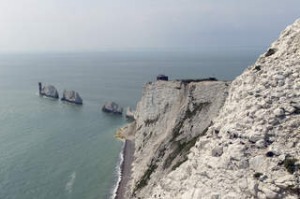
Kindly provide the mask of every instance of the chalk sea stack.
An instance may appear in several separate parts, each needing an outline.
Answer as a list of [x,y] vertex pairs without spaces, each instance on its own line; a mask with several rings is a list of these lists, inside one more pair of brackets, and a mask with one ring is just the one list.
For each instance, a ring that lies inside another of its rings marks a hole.
[[123,107],[122,109],[117,103],[113,102],[107,102],[103,105],[102,110],[103,111],[108,113],[119,114],[121,115],[123,111]]
[[127,119],[134,120],[134,111],[129,107],[127,107],[126,111],[125,116]]
[[75,104],[82,105],[83,103],[83,101],[79,94],[79,93],[76,92],[72,90],[71,91],[65,90],[64,89],[63,96],[61,99],[63,101],[69,102]]
[[42,86],[42,83],[40,82],[38,83],[39,87],[39,94],[40,96],[44,96],[56,99],[60,98],[59,97],[59,95],[57,89],[52,85],[48,85]]

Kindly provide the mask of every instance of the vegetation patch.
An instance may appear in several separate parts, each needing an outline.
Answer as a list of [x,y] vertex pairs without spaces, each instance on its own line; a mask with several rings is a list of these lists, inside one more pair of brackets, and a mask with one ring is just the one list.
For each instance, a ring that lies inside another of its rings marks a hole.
[[296,195],[297,194],[299,198],[300,194],[300,185],[298,182],[299,185],[288,185],[286,189],[286,190],[288,193]]
[[300,166],[295,163],[299,160],[298,159],[290,157],[286,157],[288,158],[285,158],[284,162],[284,166],[287,170],[288,172],[292,174],[299,169],[298,167]]
[[186,79],[178,80],[176,81],[181,81],[182,83],[187,84],[192,82],[196,82],[211,81],[218,81],[218,79],[214,77],[208,77],[210,78],[195,79]]
[[173,129],[173,136],[171,140],[169,141],[172,142],[179,136],[181,132],[180,132],[183,126],[183,122],[184,123],[182,119],[181,121],[177,123]]
[[196,115],[196,113],[202,110],[202,109],[210,104],[209,102],[204,102],[206,103],[194,104],[195,107],[193,111],[190,111],[188,108],[185,114],[185,120],[188,119],[189,119]]
[[260,71],[261,70],[261,66],[260,65],[256,65],[254,68],[255,71]]
[[276,50],[277,49],[271,48],[266,52],[265,56],[267,57],[272,55],[275,54]]
[[159,114],[156,118],[152,119],[148,119],[144,121],[145,125],[148,126],[155,123],[159,120]]
[[200,136],[197,136],[195,137],[189,141],[185,142],[182,142],[178,141],[174,142],[173,146],[175,146],[175,148],[171,154],[167,157],[163,165],[164,170],[165,169],[168,169],[172,164],[175,158],[179,156],[183,157],[182,158],[179,162],[172,167],[173,170],[177,168],[179,166],[184,162],[187,160],[187,155],[190,149],[194,146],[196,142],[199,137]]
[[194,104],[194,110],[192,111],[188,109],[186,111],[184,114],[183,120],[182,118],[175,126],[173,130],[173,136],[171,140],[170,141],[172,142],[182,133],[180,132],[183,126],[184,122],[185,121],[189,119],[190,119],[196,115],[196,113],[200,111],[205,107],[209,106],[212,103],[208,102],[203,102],[205,103]]
[[141,178],[137,183],[134,189],[133,194],[135,194],[135,192],[143,188],[147,185],[149,180],[150,180],[151,175],[155,172],[158,166],[157,167],[157,163],[165,154],[166,147],[161,147],[156,154],[158,154],[158,157],[153,159],[152,160],[150,165]]
[[138,190],[139,190],[146,186],[147,185],[151,175],[153,174],[151,173],[154,173],[157,168],[157,167],[156,163],[151,163],[151,164],[148,168],[144,174],[141,178],[139,182],[137,183],[133,192],[134,193]]
[[296,114],[300,114],[300,108],[294,107],[295,109],[296,110],[292,113]]
[[176,168],[177,168],[183,163],[188,160],[187,156],[184,156],[182,160],[178,161],[174,166],[173,164],[172,170],[176,170]]
[[259,172],[257,172],[253,174],[253,177],[257,179],[259,179],[263,174]]
[[268,151],[266,154],[267,157],[273,157],[274,155],[275,154],[271,151]]
[[149,132],[143,132],[143,143],[149,142],[148,141],[151,137],[153,134],[152,130],[149,134]]
[[187,156],[190,149],[194,146],[195,146],[196,142],[200,136],[205,135],[208,130],[209,126],[211,126],[212,125],[212,121],[208,127],[204,129],[202,133],[188,141],[184,142],[182,142],[182,140],[173,142],[173,146],[175,146],[175,148],[171,154],[167,157],[163,165],[164,170],[165,169],[168,169],[171,165],[176,157],[181,156],[181,160],[172,167],[172,170],[174,170],[188,159]]

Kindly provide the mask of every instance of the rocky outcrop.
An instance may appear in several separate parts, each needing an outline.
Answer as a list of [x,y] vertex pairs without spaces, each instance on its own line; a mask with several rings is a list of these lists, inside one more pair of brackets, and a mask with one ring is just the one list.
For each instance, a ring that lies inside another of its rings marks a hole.
[[82,99],[78,93],[72,90],[71,91],[65,90],[64,89],[63,96],[61,99],[62,101],[66,101],[71,103],[81,105],[83,104],[83,100]]
[[130,120],[134,120],[134,111],[129,107],[127,107],[125,115],[126,118]]
[[39,94],[42,96],[50,97],[51,98],[58,99],[59,97],[59,95],[57,89],[52,85],[48,85],[42,86],[42,83],[39,83]]
[[102,110],[103,111],[109,113],[118,114],[122,114],[123,110],[124,109],[117,104],[118,103],[112,102],[107,102],[103,105]]
[[134,122],[124,129],[124,135],[129,135],[134,138],[136,147],[134,157],[132,178],[129,191],[126,198],[158,198],[162,199],[199,198],[268,198],[273,199],[278,198],[295,199],[300,197],[299,161],[300,157],[300,19],[283,31],[279,39],[273,43],[268,51],[259,57],[256,63],[245,70],[243,74],[236,78],[231,84],[226,98],[228,84],[224,82],[191,82],[185,83],[177,81],[169,82],[160,81],[146,85],[141,100],[138,104]]

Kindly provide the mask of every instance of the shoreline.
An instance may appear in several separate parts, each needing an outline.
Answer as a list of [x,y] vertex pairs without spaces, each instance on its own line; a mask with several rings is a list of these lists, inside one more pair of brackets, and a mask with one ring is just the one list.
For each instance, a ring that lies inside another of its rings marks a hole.
[[130,140],[125,140],[124,146],[123,148],[121,161],[120,168],[120,179],[116,188],[116,190],[112,198],[113,199],[125,199],[125,194],[127,190],[128,186],[128,183],[131,177],[131,170],[132,166],[131,165],[133,161],[134,155],[134,142]]

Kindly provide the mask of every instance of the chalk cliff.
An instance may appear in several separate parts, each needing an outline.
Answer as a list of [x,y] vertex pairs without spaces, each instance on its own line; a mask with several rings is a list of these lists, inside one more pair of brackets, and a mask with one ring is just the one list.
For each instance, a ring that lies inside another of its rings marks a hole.
[[216,117],[226,98],[229,82],[215,81],[203,81],[199,82],[193,81],[157,81],[145,85],[144,92],[135,112],[135,121],[122,130],[122,137],[126,137],[135,140],[135,158],[133,166],[133,172],[131,184],[132,193],[128,193],[127,197],[131,199],[133,193],[137,196],[141,196],[147,198],[144,192],[147,192],[146,187],[154,183],[164,175],[174,170],[182,163],[186,161],[189,150],[195,145],[197,139],[205,134],[214,117]]
[[257,61],[232,82],[210,81],[199,82],[159,81],[147,84],[144,89],[142,99],[138,104],[135,114],[135,121],[123,129],[123,136],[135,140],[135,149],[132,178],[126,198],[158,198],[162,199],[203,198],[215,199],[222,198],[299,198],[300,194],[299,160],[300,156],[300,20],[298,20],[282,32],[278,40],[273,43],[267,52],[260,56]]

